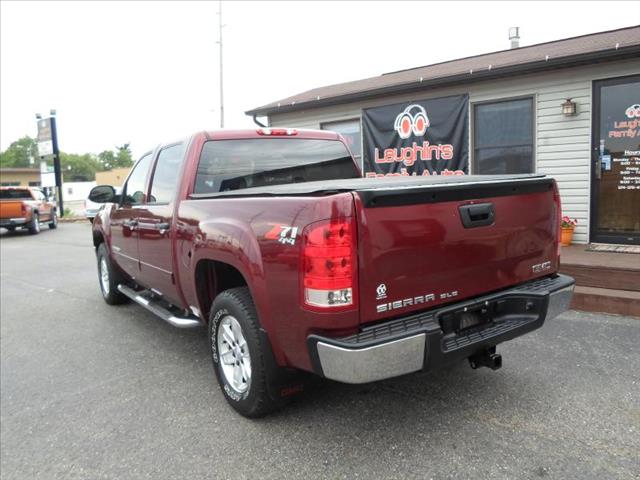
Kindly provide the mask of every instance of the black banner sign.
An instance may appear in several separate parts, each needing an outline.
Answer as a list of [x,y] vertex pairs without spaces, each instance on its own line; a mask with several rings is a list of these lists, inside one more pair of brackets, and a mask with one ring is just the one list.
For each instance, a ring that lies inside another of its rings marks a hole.
[[468,173],[468,95],[460,95],[372,108],[363,110],[363,126],[364,172],[366,177],[393,175],[462,175]]

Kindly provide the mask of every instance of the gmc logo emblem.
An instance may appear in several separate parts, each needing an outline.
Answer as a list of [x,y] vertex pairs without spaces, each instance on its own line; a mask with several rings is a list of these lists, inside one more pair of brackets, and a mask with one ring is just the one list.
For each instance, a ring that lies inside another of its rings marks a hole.
[[532,272],[535,273],[540,273],[545,271],[551,269],[551,261],[547,261],[542,263],[533,265],[532,268]]

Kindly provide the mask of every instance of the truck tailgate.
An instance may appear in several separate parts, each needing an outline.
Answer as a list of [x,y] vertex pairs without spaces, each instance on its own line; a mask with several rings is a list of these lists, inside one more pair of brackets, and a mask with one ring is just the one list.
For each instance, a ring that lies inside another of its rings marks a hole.
[[557,209],[552,178],[537,178],[476,181],[426,185],[418,187],[361,190],[354,193],[358,218],[358,248],[361,322],[366,323],[402,315],[509,287],[556,271],[558,267],[557,248]]
[[0,203],[0,218],[6,219],[9,218],[17,218],[23,216],[22,211],[22,201],[18,200],[2,200]]

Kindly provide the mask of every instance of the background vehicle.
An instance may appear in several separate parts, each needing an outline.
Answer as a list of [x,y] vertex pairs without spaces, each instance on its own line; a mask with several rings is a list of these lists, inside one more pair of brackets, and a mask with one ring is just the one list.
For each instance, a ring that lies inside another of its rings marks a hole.
[[293,372],[303,370],[346,383],[363,383],[437,367],[469,357],[472,366],[501,367],[495,345],[531,331],[568,308],[574,280],[558,274],[560,201],[554,180],[540,175],[427,177],[363,179],[341,136],[329,131],[263,130],[200,132],[185,140],[165,145],[143,156],[133,168],[119,196],[111,186],[96,186],[89,198],[106,204],[93,221],[93,239],[97,254],[100,286],[104,298],[110,305],[132,299],[176,327],[206,326],[216,375],[228,402],[244,416],[258,416],[279,405],[285,396],[301,388]]
[[55,229],[57,225],[56,207],[54,202],[50,201],[40,189],[32,187],[0,187],[0,227],[13,231],[17,228],[27,228],[31,234],[36,234],[40,232],[41,223],[46,222],[50,229]]

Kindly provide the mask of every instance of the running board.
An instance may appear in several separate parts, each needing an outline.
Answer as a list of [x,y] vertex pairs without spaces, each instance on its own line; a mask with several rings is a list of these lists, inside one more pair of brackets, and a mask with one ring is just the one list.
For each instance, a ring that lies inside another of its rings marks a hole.
[[200,320],[193,316],[183,317],[177,316],[169,310],[161,305],[155,300],[144,297],[141,293],[130,288],[120,283],[117,288],[122,293],[157,316],[176,328],[191,328],[198,327],[203,325]]

